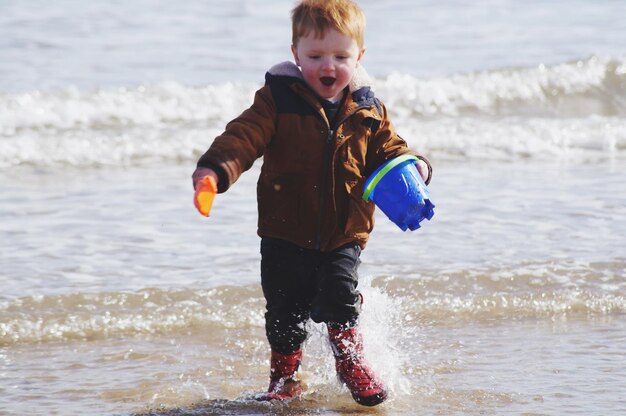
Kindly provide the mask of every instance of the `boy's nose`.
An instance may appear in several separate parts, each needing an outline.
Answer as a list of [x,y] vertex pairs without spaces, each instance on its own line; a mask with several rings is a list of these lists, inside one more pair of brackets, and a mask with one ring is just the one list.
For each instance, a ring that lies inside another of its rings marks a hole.
[[326,70],[330,70],[334,69],[334,63],[332,58],[324,58],[322,61],[322,69]]

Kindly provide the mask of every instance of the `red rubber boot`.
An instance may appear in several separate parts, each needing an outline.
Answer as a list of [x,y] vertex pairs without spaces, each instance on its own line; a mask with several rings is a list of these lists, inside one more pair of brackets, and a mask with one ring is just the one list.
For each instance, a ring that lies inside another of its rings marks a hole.
[[329,336],[335,357],[336,363],[336,370],[341,381],[347,386],[351,393],[354,400],[358,403],[365,406],[375,406],[385,401],[387,397],[387,393],[382,383],[377,380],[375,376],[365,363],[363,356],[363,350],[362,337],[357,328],[356,327],[344,330],[328,328]]
[[271,363],[270,382],[268,392],[257,399],[264,401],[275,400],[289,400],[302,394],[302,386],[297,377],[297,373],[302,359],[302,350],[300,349],[291,354],[283,354],[273,351],[271,354]]

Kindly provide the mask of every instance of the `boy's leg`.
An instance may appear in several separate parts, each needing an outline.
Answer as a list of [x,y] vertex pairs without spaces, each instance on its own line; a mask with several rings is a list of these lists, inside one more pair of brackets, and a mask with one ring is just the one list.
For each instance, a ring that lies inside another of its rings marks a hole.
[[309,317],[310,306],[314,290],[312,277],[315,269],[315,260],[310,250],[303,249],[286,241],[270,238],[262,238],[261,245],[261,273],[262,287],[266,302],[266,334],[272,350],[284,354],[290,354],[298,350],[306,338],[307,334],[305,324]]
[[317,292],[311,306],[311,319],[317,323],[324,322],[344,326],[352,326],[356,324],[361,308],[361,295],[357,289],[358,283],[358,267],[360,263],[361,248],[356,244],[349,244],[331,252],[321,253],[321,262],[316,276],[317,286]]
[[315,269],[314,256],[311,252],[285,241],[269,238],[261,238],[261,276],[263,292],[266,300],[266,334],[272,350],[271,357],[270,383],[267,393],[259,397],[260,400],[284,400],[298,396],[303,391],[297,375],[302,356],[301,346],[307,335],[305,324],[308,319],[311,300],[314,289],[312,276]]
[[323,253],[321,266],[318,272],[318,291],[312,305],[311,318],[317,322],[327,322],[329,336],[335,357],[337,373],[341,381],[347,386],[356,402],[368,406],[374,406],[383,402],[387,397],[387,393],[383,385],[370,370],[364,360],[362,338],[359,332],[357,324],[362,302],[362,298],[357,289],[358,281],[357,270],[360,263],[360,255],[361,251],[359,245],[348,245],[329,253]]

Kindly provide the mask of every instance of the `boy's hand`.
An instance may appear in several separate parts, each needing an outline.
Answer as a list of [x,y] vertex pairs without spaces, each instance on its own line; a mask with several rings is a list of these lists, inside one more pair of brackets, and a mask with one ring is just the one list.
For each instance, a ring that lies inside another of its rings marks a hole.
[[427,163],[420,159],[418,159],[416,165],[417,165],[417,169],[421,176],[425,183],[427,181],[429,174],[429,169]]
[[207,176],[212,176],[215,181],[216,185],[218,182],[218,177],[215,171],[209,168],[202,167],[198,167],[194,172],[192,175],[192,180],[194,189],[196,189],[198,182],[202,179]]
[[204,168],[197,168],[192,177],[195,191],[194,198],[194,205],[202,216],[209,216],[212,205],[215,195],[217,192],[217,175],[212,169]]

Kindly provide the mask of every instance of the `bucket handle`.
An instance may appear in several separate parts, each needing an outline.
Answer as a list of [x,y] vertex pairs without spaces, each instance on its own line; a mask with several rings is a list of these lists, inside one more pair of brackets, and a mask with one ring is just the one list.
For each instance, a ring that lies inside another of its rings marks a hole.
[[362,199],[367,202],[368,202],[371,194],[378,183],[388,172],[398,165],[408,160],[419,160],[415,155],[406,154],[397,157],[387,162],[383,165],[379,172],[375,172],[374,176],[370,182],[367,186],[363,194]]

